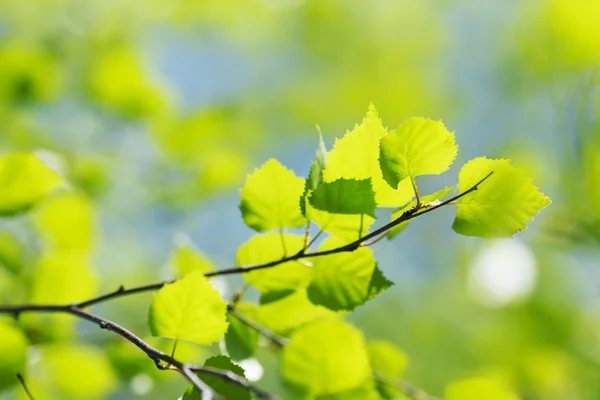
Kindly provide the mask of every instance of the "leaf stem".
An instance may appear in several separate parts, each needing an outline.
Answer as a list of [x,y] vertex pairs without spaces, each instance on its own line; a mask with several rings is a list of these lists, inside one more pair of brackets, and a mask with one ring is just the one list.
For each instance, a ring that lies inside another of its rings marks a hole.
[[244,324],[255,330],[268,339],[275,345],[280,348],[284,347],[287,343],[288,339],[282,337],[277,335],[271,331],[248,318],[244,315],[235,309],[234,305],[228,304],[228,312],[237,319]]
[[24,378],[21,373],[17,373],[17,378],[21,384],[27,396],[30,400],[35,400],[34,397],[28,387],[26,383]]

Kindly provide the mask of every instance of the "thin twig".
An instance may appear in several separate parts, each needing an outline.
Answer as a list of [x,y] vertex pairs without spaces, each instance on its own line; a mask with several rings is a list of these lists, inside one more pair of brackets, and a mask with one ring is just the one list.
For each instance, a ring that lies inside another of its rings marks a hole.
[[[403,222],[413,219],[447,205],[452,204],[457,200],[478,189],[478,187],[492,175],[493,170],[469,189],[451,198],[432,207],[418,210],[414,208],[405,211],[401,216],[359,239],[336,248],[322,251],[307,252],[303,249],[295,254],[261,264],[228,268],[206,273],[205,277],[210,277],[235,274],[242,274],[261,269],[271,268],[287,262],[345,252],[352,252],[359,248],[363,243],[367,243],[372,239],[376,238]],[[175,282],[171,280],[127,289],[123,286],[110,293],[75,304],[75,308],[82,309],[110,300],[134,294],[159,290],[164,285]],[[29,311],[50,311],[54,309],[59,312],[65,305],[20,305],[18,306],[0,306],[0,313],[11,314],[16,317],[22,312]],[[320,231],[315,238],[319,236]]]
[[248,318],[236,310],[230,303],[228,306],[228,312],[241,322],[255,330],[279,347],[283,347],[287,344],[288,340],[285,338],[279,336]]
[[21,373],[17,373],[17,378],[21,384],[28,397],[30,400],[34,400],[34,398],[27,385]]
[[[191,371],[202,370],[203,368],[184,363],[153,347],[136,335],[119,324],[83,310],[76,305],[53,306],[27,305],[22,307],[16,306],[0,307],[0,314],[11,314],[16,317],[25,312],[61,313],[70,314],[98,325],[101,329],[110,331],[119,335],[143,351],[149,358],[153,360],[157,367],[162,370],[169,369],[174,369],[181,372],[203,395],[203,399],[215,399],[211,389],[205,384]],[[253,392],[260,398],[274,399],[274,397],[246,381],[241,379],[235,380],[231,380],[231,373],[227,371],[221,371],[222,378],[228,380],[245,388]],[[219,375],[218,370],[214,370],[212,375]],[[210,390],[210,394],[206,392]]]
[[380,375],[381,374],[374,373],[374,379],[379,382],[396,389],[400,391],[412,400],[438,400],[437,398],[416,387],[411,384],[404,381],[398,380],[389,379]]

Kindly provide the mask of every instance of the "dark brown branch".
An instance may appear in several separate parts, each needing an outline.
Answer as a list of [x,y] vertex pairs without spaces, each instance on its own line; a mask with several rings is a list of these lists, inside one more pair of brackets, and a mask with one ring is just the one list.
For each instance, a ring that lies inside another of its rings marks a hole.
[[183,374],[203,395],[203,399],[214,399],[213,391],[196,376],[195,373],[205,373],[219,376],[223,379],[243,387],[255,393],[259,398],[274,399],[273,396],[251,384],[246,380],[240,377],[234,378],[232,373],[228,371],[222,371],[186,364],[153,347],[136,335],[122,326],[116,323],[81,309],[78,305],[52,306],[29,305],[21,307],[17,306],[5,307],[0,307],[0,314],[5,313],[11,314],[17,317],[24,312],[64,313],[72,315],[96,324],[102,329],[110,331],[119,335],[143,351],[156,365],[160,369],[172,369],[177,370]]
[[[398,218],[359,239],[345,245],[333,249],[322,251],[308,252],[304,249],[295,254],[265,263],[250,266],[234,267],[211,272],[205,274],[206,277],[210,277],[226,275],[247,273],[252,271],[274,267],[287,262],[345,252],[351,252],[356,250],[370,240],[375,238],[402,223],[420,216],[452,203],[470,193],[478,189],[478,187],[492,175],[493,170],[469,189],[447,200],[427,209],[422,209],[412,208],[407,210]],[[172,281],[165,281],[156,283],[127,289],[123,286],[112,292],[74,305],[77,309],[83,309],[110,300],[117,298],[144,292],[156,291]],[[11,314],[16,317],[22,312],[29,311],[60,311],[66,306],[62,305],[21,305],[17,306],[0,306],[0,313]]]

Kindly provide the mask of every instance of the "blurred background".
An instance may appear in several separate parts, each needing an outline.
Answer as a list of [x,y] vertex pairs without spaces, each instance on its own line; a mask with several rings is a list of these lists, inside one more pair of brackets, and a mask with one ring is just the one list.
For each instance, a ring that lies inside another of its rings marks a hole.
[[[526,169],[553,204],[512,240],[491,241],[457,236],[450,228],[454,210],[448,209],[419,219],[393,241],[377,244],[375,254],[383,271],[396,285],[349,317],[371,339],[386,339],[399,345],[411,359],[406,380],[438,396],[452,380],[478,375],[497,378],[525,399],[600,399],[600,2],[596,0],[370,0],[102,0],[1,0],[0,5],[0,154],[32,151],[68,178],[73,190],[55,196],[28,217],[0,220],[0,304],[30,300],[55,303],[172,277],[173,249],[192,246],[204,255],[198,259],[221,269],[234,264],[236,249],[253,234],[239,216],[239,190],[247,174],[272,156],[305,177],[316,147],[319,125],[328,147],[361,120],[372,101],[391,130],[413,115],[441,119],[455,133],[460,150],[456,163],[446,175],[422,178],[423,192],[454,184],[461,164],[476,156],[503,157]],[[45,398],[165,399],[183,391],[187,384],[178,376],[159,372],[138,350],[87,324],[64,318],[27,315],[23,320],[35,345],[30,352],[31,384]],[[149,294],[103,305],[98,311],[145,337]],[[266,350],[247,366],[266,389],[278,387],[275,357]],[[242,284],[238,277],[217,283],[228,297]],[[180,349],[193,360],[207,356],[211,349]],[[19,388],[7,390],[0,398],[16,398]],[[167,351],[171,345],[154,340]]]

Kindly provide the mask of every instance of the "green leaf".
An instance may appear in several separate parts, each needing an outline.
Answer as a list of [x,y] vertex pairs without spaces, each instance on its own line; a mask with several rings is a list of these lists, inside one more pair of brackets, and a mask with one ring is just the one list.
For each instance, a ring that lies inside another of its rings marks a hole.
[[376,385],[373,379],[369,379],[359,387],[353,389],[335,393],[331,394],[323,395],[316,397],[317,400],[381,400],[381,397],[376,389]]
[[296,331],[282,351],[281,366],[282,377],[287,383],[305,388],[311,394],[315,396],[330,394],[357,388],[370,378],[371,372],[365,342],[361,332],[351,325],[341,320],[332,318],[319,320],[304,326]]
[[220,340],[224,335],[227,329],[226,314],[226,304],[221,298],[219,294],[211,285],[201,272],[196,271],[189,274],[182,279],[170,284],[167,284],[154,295],[152,300],[149,317],[149,326],[153,335],[165,337],[177,340],[182,339],[204,344],[209,344]]
[[343,240],[349,241],[353,241],[365,236],[368,232],[369,228],[375,220],[374,218],[363,214],[359,215],[343,214],[334,214],[316,209],[309,204],[307,206],[307,214],[308,218],[320,227],[324,231]]
[[244,220],[247,225],[259,232],[285,228],[297,228],[303,226],[306,220],[301,213],[300,202],[304,189],[304,179],[295,176],[293,172],[287,169],[276,160],[270,159],[263,166],[248,177],[244,186],[241,190],[241,201],[240,208]]
[[91,250],[95,242],[96,222],[96,212],[90,199],[82,193],[70,192],[61,192],[49,198],[34,215],[34,224],[48,247],[52,248],[85,251]]
[[[324,306],[332,310],[352,310],[356,307],[363,304],[379,291],[383,290],[381,282],[377,282],[378,287],[374,289],[371,285],[377,268],[375,260],[370,249],[362,247],[353,252],[333,254],[325,257],[318,257],[313,259],[313,279],[307,290],[308,298],[315,304]],[[340,246],[345,243],[334,237],[327,239],[318,250],[329,250]],[[376,272],[382,276],[380,271]]]
[[502,386],[497,382],[493,380],[485,378],[470,378],[450,384],[446,389],[444,399],[447,400],[478,400],[482,399],[491,400],[519,400],[518,396]]
[[459,199],[455,219],[452,227],[457,233],[468,236],[489,237],[509,237],[524,229],[533,216],[551,203],[550,199],[540,193],[524,173],[511,165],[507,159],[490,160],[483,157],[471,160],[463,166],[459,174],[459,193],[463,193],[471,188],[491,172],[494,173],[475,190]]
[[[232,315],[228,314],[229,327],[225,336],[225,344],[227,352],[233,360],[243,360],[252,357],[256,351],[258,339],[258,332]],[[235,307],[237,312],[251,319],[255,319],[256,306],[252,304],[237,304]]]
[[382,123],[374,106],[370,105],[367,113],[361,124],[356,126],[351,132],[347,132],[343,138],[336,140],[333,148],[327,155],[327,166],[324,172],[324,182],[331,182],[341,179],[350,179],[363,180],[371,178],[373,190],[375,194],[376,202],[379,206],[388,207],[399,207],[412,199],[414,193],[410,182],[404,182],[395,189],[391,188],[383,178],[382,172],[379,163],[379,151],[380,140],[388,134]]
[[0,233],[0,268],[5,267],[15,273],[20,270],[25,252],[25,247],[18,237],[10,230],[2,230]]
[[287,296],[279,300],[270,302],[259,307],[255,313],[256,322],[278,334],[286,336],[299,327],[311,321],[326,317],[331,317],[337,314],[324,307],[318,306],[312,303],[308,298],[305,290],[299,290],[292,294]]
[[394,285],[394,283],[390,281],[384,276],[382,272],[377,265],[376,266],[371,277],[367,298],[367,300],[371,300],[379,294]]
[[[447,187],[433,194],[421,197],[421,203],[424,208],[428,208],[434,206],[441,200],[451,193],[456,189],[456,185],[452,187]],[[392,239],[399,234],[404,231],[404,230],[412,220],[408,220],[397,225],[388,231],[387,238]],[[417,205],[417,201],[413,199],[413,201],[400,208],[396,211],[392,213],[391,218],[391,222],[402,216],[405,211],[414,207]]]
[[26,355],[28,342],[24,334],[17,328],[7,322],[0,321],[0,391],[6,387],[14,385],[18,383],[16,376],[17,373],[25,374],[26,360]]
[[310,168],[309,174],[306,180],[303,195],[300,202],[301,212],[306,218],[306,200],[310,191],[315,190],[323,181],[323,171],[325,170],[327,162],[327,151],[321,134],[319,134],[319,141],[316,154]]
[[[376,374],[389,382],[394,382],[399,380],[407,369],[409,363],[408,358],[405,353],[392,344],[386,341],[377,340],[368,342],[367,347],[371,367]],[[377,388],[383,399],[397,399],[401,393],[399,390],[385,382],[377,382]]]
[[33,154],[11,154],[0,157],[0,217],[5,216],[9,216],[22,213],[28,210],[57,187],[61,183],[61,179],[56,173]]
[[42,347],[40,353],[40,364],[35,367],[40,369],[40,375],[47,377],[47,381],[51,387],[46,387],[45,393],[57,393],[55,398],[68,399],[102,399],[109,398],[111,393],[118,388],[118,378],[108,358],[103,350],[99,348],[81,344],[50,344]]
[[215,270],[213,263],[202,253],[197,250],[189,243],[184,243],[179,245],[178,245],[172,255],[169,263],[177,278],[181,278],[194,271],[199,271],[203,273],[207,273]]
[[[207,374],[198,374],[201,380],[213,389],[219,395],[226,399],[250,400],[250,394],[249,390],[216,376]],[[208,358],[203,366],[225,371],[229,371],[239,376],[244,377],[244,370],[239,366],[235,364],[228,357],[221,355]],[[203,396],[191,385],[184,395],[182,400],[201,400]]]
[[415,176],[430,174],[439,174],[446,171],[455,159],[458,149],[454,141],[454,134],[448,131],[441,121],[434,121],[423,118],[411,118],[405,122],[396,130],[392,132],[381,140],[380,157],[380,164],[384,180],[393,188],[397,188],[400,182],[408,178],[414,179]]
[[[303,236],[284,233],[268,233],[261,235],[256,235],[240,247],[237,254],[237,265],[242,266],[254,265],[277,260],[286,255],[297,254],[305,245]],[[307,284],[310,278],[311,269],[300,261],[291,261],[272,268],[261,269],[243,274],[245,281],[261,292],[279,291],[298,288]]]
[[309,199],[311,205],[318,210],[324,211],[335,214],[366,214],[375,218],[375,208],[376,210],[375,196],[371,184],[371,179],[360,180],[350,179],[339,179],[335,181],[321,184],[310,194]]

